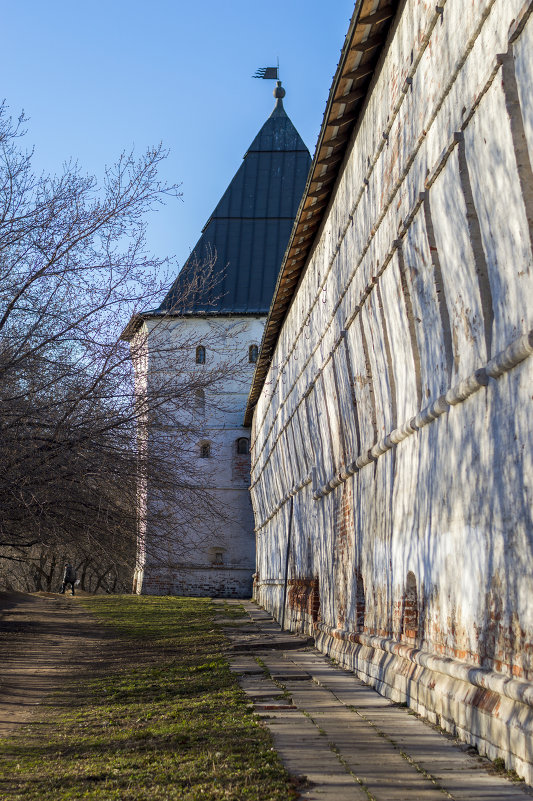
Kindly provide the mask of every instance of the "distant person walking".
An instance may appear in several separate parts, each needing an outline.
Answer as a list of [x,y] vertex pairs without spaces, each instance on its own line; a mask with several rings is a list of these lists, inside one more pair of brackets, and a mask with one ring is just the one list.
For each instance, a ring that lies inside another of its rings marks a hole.
[[67,585],[71,584],[72,594],[74,597],[75,593],[75,584],[77,577],[76,570],[68,563],[66,563],[65,566],[62,584],[60,591],[60,593],[65,593]]

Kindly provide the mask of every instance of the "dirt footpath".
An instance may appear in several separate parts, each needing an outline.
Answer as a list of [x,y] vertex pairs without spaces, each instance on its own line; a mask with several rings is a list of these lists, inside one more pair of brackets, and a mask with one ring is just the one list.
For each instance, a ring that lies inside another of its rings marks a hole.
[[[339,668],[312,647],[308,639],[281,631],[279,625],[264,611],[249,601],[228,601],[246,610],[240,620],[219,618],[229,639],[227,652],[232,669],[259,716],[272,734],[274,745],[290,774],[301,781],[302,800],[311,801],[426,801],[526,801],[532,790],[494,773],[493,766],[470,749],[455,742],[381,696],[350,673]],[[131,644],[121,640],[95,621],[71,595],[0,593],[0,739],[10,734],[35,715],[34,721],[41,719],[39,707],[50,693],[61,689],[65,681],[74,677],[79,681],[112,671],[132,658]],[[58,696],[52,702],[58,706],[66,701]],[[220,602],[222,615],[227,601]]]
[[30,718],[47,695],[61,687],[62,682],[71,677],[83,678],[84,672],[94,674],[95,669],[105,664],[104,653],[109,654],[110,637],[78,603],[70,594],[0,592],[0,737],[5,737]]

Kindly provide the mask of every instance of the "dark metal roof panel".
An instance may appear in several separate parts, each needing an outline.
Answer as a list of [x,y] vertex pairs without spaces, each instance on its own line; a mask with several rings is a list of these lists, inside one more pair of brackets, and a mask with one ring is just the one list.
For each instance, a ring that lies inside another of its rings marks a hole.
[[308,150],[289,117],[285,111],[281,100],[278,100],[274,109],[250,146],[247,153],[254,151],[258,152],[275,151],[302,151],[308,154]]
[[[276,106],[247,151],[241,165],[204,228],[201,237],[159,309],[183,314],[206,313],[237,314],[268,313],[276,281],[311,163],[309,152],[278,99]],[[211,256],[216,256],[213,287],[201,290],[181,308],[180,301],[187,283],[209,260]]]

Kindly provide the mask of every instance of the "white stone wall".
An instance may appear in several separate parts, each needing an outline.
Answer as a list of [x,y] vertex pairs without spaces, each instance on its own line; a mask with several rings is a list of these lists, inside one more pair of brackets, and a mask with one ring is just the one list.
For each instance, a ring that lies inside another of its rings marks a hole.
[[267,380],[255,411],[252,432],[252,492],[257,534],[257,599],[281,617],[289,543],[285,620],[290,626],[316,632],[318,644],[393,699],[402,700],[533,781],[533,581],[532,464],[533,280],[533,18],[524,0],[450,0],[440,3],[408,0],[394,27],[311,257],[282,329]]
[[[134,582],[134,591],[150,594],[204,595],[249,597],[252,590],[252,577],[255,567],[255,544],[253,515],[249,493],[250,456],[237,453],[237,439],[250,437],[250,432],[241,425],[254,366],[248,362],[250,344],[260,345],[265,317],[175,318],[162,324],[158,319],[146,319],[141,336],[147,335],[147,354],[143,364],[137,365],[138,391],[143,392],[143,367],[146,374],[146,382],[176,380],[187,371],[209,371],[224,363],[238,365],[236,370],[223,371],[223,377],[205,392],[204,403],[186,403],[175,421],[187,425],[189,418],[200,435],[187,444],[188,456],[201,472],[201,480],[205,488],[199,502],[209,493],[212,503],[221,516],[206,517],[200,524],[189,525],[186,514],[180,512],[179,503],[174,511],[174,522],[164,531],[154,523],[156,503],[150,482],[140,490],[139,500],[146,519],[145,530],[139,532],[139,565]],[[168,426],[169,442],[176,442],[176,482],[180,477],[180,461],[183,457],[183,437],[177,426]],[[196,348],[199,344],[206,347],[206,364],[196,365]],[[201,444],[210,444],[210,458],[200,458]],[[161,541],[165,544],[160,550],[156,543]],[[167,544],[172,543],[169,556]]]

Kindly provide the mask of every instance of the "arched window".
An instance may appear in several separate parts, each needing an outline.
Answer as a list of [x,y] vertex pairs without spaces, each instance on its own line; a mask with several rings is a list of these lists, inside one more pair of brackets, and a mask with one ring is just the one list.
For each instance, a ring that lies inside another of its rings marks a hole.
[[257,345],[254,344],[249,346],[249,363],[256,363],[258,359],[258,354],[259,350]]
[[197,389],[195,392],[195,410],[200,414],[205,414],[205,393],[203,389]]
[[249,452],[249,441],[246,437],[242,437],[237,439],[236,444],[236,450],[238,455],[247,455]]
[[404,601],[403,624],[403,633],[408,637],[416,637],[418,633],[418,597],[416,579],[413,572],[409,571],[407,575],[406,581]]
[[200,446],[200,457],[203,458],[210,458],[211,454],[211,444],[207,442],[205,443],[201,443]]
[[199,345],[196,349],[196,364],[205,364],[206,360],[206,351],[205,346],[201,345]]

